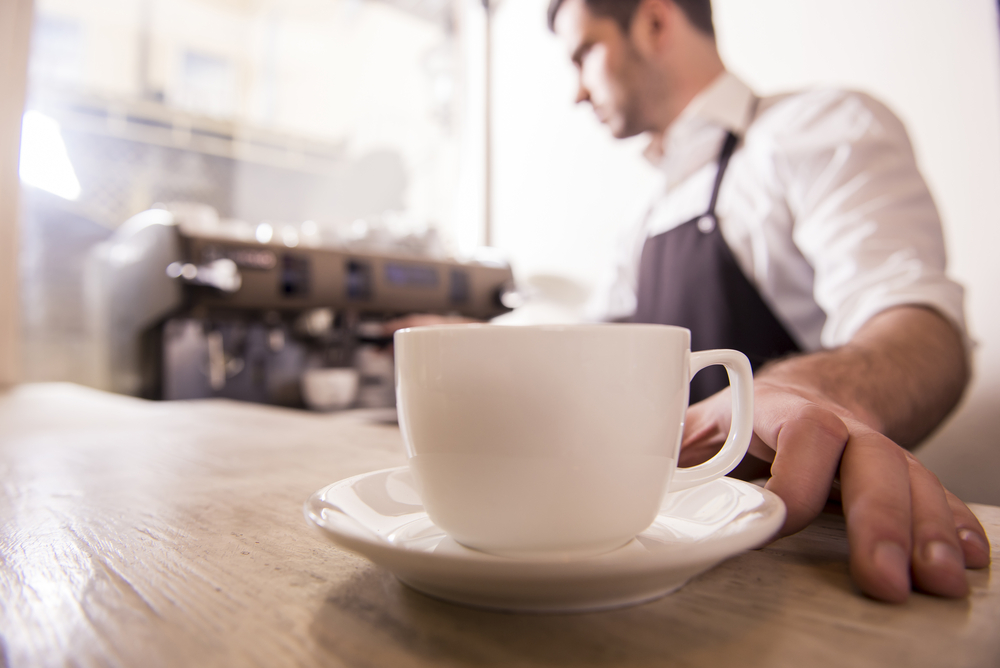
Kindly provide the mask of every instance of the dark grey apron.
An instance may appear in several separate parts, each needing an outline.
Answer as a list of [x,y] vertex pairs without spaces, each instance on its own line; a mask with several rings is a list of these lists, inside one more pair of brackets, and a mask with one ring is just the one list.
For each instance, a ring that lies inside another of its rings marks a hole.
[[[729,131],[718,158],[718,169],[708,209],[705,213],[672,229],[647,239],[643,247],[639,268],[635,322],[677,325],[691,329],[693,350],[727,348],[739,350],[748,357],[755,371],[768,361],[801,350],[798,345],[740,269],[719,228],[715,210],[721,183],[730,159],[738,143],[738,137]],[[699,373],[691,384],[691,404],[704,399],[729,385],[723,367],[712,366]]]

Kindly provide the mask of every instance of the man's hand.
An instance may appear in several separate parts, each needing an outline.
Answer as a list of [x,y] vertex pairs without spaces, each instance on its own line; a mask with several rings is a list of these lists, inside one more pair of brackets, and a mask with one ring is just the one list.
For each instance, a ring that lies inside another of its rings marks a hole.
[[[782,497],[789,511],[781,535],[798,532],[822,511],[838,479],[851,553],[851,572],[858,586],[871,597],[892,602],[906,601],[911,585],[928,593],[956,597],[969,593],[963,569],[986,567],[991,559],[986,535],[973,513],[908,452],[894,442],[887,434],[919,439],[951,408],[958,396],[948,398],[944,407],[931,390],[921,395],[923,378],[900,378],[923,369],[908,367],[901,371],[881,368],[883,361],[893,367],[894,356],[867,358],[888,335],[908,331],[930,336],[935,344],[957,335],[941,317],[924,309],[904,307],[873,318],[874,327],[859,335],[863,352],[853,347],[790,359],[763,370],[755,381],[754,436],[748,453],[770,464],[770,478],[765,487]],[[728,432],[731,405],[727,390],[689,408],[680,465],[696,464],[717,450]],[[891,397],[895,382],[913,382],[918,391],[900,390],[895,397],[918,405],[901,407]],[[874,375],[852,376],[848,367],[857,366],[859,354]],[[959,359],[959,391],[964,384],[964,358]],[[912,416],[912,411],[932,411],[938,417]],[[945,366],[957,360],[947,354],[938,358]],[[932,406],[922,405],[918,397],[930,395]]]

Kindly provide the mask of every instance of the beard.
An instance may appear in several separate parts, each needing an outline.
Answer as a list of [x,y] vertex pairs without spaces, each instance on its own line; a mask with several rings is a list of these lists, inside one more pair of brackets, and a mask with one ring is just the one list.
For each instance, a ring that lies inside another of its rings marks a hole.
[[631,43],[627,43],[622,60],[615,73],[608,77],[609,84],[606,99],[593,106],[598,116],[607,126],[614,137],[620,139],[631,137],[654,129],[651,116],[647,111],[655,100],[653,93],[662,87],[662,82],[658,80],[656,72]]

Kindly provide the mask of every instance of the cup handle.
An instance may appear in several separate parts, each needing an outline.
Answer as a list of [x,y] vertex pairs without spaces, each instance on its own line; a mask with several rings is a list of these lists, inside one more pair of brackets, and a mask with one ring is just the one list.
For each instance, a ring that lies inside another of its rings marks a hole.
[[711,365],[723,365],[727,370],[732,390],[732,421],[729,433],[721,450],[706,462],[692,467],[676,469],[669,490],[674,491],[688,488],[711,481],[726,474],[736,467],[747,452],[753,432],[753,372],[747,357],[740,352],[733,350],[710,350],[691,353],[690,374],[692,378],[700,370]]

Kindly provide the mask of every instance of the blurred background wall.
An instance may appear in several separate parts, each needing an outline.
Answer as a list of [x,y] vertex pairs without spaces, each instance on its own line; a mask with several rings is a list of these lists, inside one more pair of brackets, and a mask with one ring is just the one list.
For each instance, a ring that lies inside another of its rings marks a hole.
[[[720,49],[727,66],[763,95],[803,87],[840,86],[868,91],[888,103],[907,124],[920,163],[943,217],[952,274],[966,285],[969,324],[976,341],[975,378],[959,412],[918,453],[949,487],[968,500],[1000,504],[1000,313],[996,296],[1000,281],[1000,91],[997,2],[991,0],[843,0],[833,3],[816,0],[713,0]],[[522,276],[560,274],[588,287],[594,284],[598,269],[610,262],[617,230],[640,214],[658,180],[637,154],[642,142],[614,142],[586,107],[573,107],[574,81],[569,62],[541,20],[548,0],[505,0],[496,13],[496,184],[495,221],[497,245],[509,253]]]

